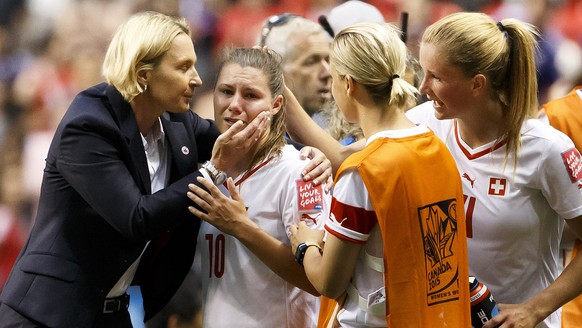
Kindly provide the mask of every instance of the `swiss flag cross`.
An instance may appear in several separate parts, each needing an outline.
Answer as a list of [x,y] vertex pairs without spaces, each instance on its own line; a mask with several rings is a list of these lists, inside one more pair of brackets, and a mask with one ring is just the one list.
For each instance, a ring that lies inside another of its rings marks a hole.
[[488,194],[490,195],[499,196],[504,196],[507,188],[507,180],[503,178],[490,178]]

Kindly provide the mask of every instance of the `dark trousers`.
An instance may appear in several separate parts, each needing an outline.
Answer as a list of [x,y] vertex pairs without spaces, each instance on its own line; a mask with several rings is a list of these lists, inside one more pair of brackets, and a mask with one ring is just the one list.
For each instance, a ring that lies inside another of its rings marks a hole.
[[[45,326],[23,316],[5,304],[0,304],[0,328],[48,328],[50,327]],[[92,328],[132,328],[131,318],[127,309],[124,309],[116,312],[98,315]]]

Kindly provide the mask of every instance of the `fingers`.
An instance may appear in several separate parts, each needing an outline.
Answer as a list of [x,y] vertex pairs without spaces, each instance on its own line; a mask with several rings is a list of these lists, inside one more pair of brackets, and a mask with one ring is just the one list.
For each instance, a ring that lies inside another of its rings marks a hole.
[[203,186],[209,190],[207,191],[200,187],[194,184],[189,184],[188,186],[190,191],[187,193],[187,197],[190,199],[203,210],[207,212],[205,213],[191,206],[188,208],[190,212],[197,216],[201,218],[208,218],[207,214],[210,210],[214,201],[217,197],[218,194],[223,195],[214,184],[202,177],[198,177],[197,180]]
[[[512,319],[511,316],[514,315],[510,310],[516,306],[512,304],[505,304],[497,303],[499,313],[491,319],[486,322],[483,326],[483,328],[494,328],[499,327],[497,328],[508,326],[513,328],[513,323],[511,323]],[[527,326],[522,326],[525,327]]]
[[196,194],[200,198],[208,202],[212,201],[215,195],[221,193],[216,187],[213,183],[203,177],[197,177],[197,180],[206,190],[195,184],[189,184],[188,186],[191,192]]
[[232,178],[233,177],[228,177],[226,183],[227,181],[227,187],[229,191],[231,198],[236,201],[243,201],[240,195]]
[[310,147],[304,147],[300,153],[300,158],[304,159],[309,158],[310,160],[302,172],[303,178],[306,181],[313,180],[314,184],[318,185],[327,181],[332,175],[332,168],[331,163],[327,157],[321,151],[316,148]]
[[249,150],[259,139],[267,128],[270,121],[270,113],[266,111],[261,113],[246,126],[240,121],[236,122],[226,131],[218,137],[213,147],[211,161],[219,170],[228,172],[240,159],[243,156],[247,154]]
[[497,315],[497,316],[486,322],[483,326],[483,328],[494,328],[499,326],[505,320],[502,320],[500,315]]
[[242,155],[247,153],[251,146],[257,142],[267,128],[270,121],[270,113],[266,111],[259,113],[250,123],[245,126],[241,121],[238,121],[218,137],[213,148],[212,156],[211,160],[217,168],[224,171],[228,169],[233,163],[237,162]]
[[334,181],[333,183],[333,178],[330,174],[330,177],[327,179],[324,190],[326,193],[326,194],[330,192],[333,187]]
[[252,144],[257,141],[262,134],[266,129],[268,124],[270,121],[270,113],[267,111],[263,111],[256,116],[250,123],[245,126],[241,121],[236,122],[236,124],[232,126],[223,134],[226,139],[232,142],[238,141],[248,145]]
[[242,121],[238,121],[218,137],[217,141],[219,140],[226,144],[229,143],[237,143],[252,144],[259,139],[259,138],[266,129],[270,120],[270,114],[267,110],[258,114],[246,127]]
[[227,142],[232,139],[234,135],[238,133],[244,129],[244,123],[241,121],[237,121],[226,131],[220,135],[217,139],[218,140],[227,140]]
[[319,168],[320,164],[322,164],[323,160],[324,159],[311,159],[306,165],[302,171],[303,179],[306,181],[310,180],[312,176],[315,177],[322,173],[324,167]]
[[304,160],[307,159],[313,159],[314,155],[314,148],[309,146],[304,146],[300,151],[300,159]]
[[245,139],[253,142],[249,144],[254,144],[254,142],[258,141],[261,136],[266,129],[270,121],[270,112],[264,111],[259,114],[252,122],[246,126],[241,133],[243,138],[246,136],[249,136]]
[[[203,199],[193,192],[188,191],[186,196],[202,209],[206,212],[204,212],[200,210],[194,206],[188,206],[188,210],[194,215],[204,220],[208,220],[207,210],[210,208],[209,204]],[[200,189],[202,189],[192,184],[188,186],[192,191],[192,187],[194,187]]]
[[[188,210],[195,216],[205,221],[209,221],[210,218],[206,212],[200,210],[194,206],[188,206]],[[199,204],[199,202],[204,202],[198,198],[197,200],[190,198],[197,204]]]
[[[311,160],[304,169],[303,178],[306,181],[313,180],[314,185],[318,185],[325,182],[332,177],[332,173],[331,162],[326,158],[321,163],[315,164],[316,159]],[[308,169],[312,166],[311,170]]]

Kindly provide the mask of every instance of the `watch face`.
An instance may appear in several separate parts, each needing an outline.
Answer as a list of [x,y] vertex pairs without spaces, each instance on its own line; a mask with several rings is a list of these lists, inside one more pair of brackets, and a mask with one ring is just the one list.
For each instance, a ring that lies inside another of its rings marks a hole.
[[226,173],[222,172],[220,172],[216,178],[215,185],[220,185],[224,183],[226,181],[227,177]]

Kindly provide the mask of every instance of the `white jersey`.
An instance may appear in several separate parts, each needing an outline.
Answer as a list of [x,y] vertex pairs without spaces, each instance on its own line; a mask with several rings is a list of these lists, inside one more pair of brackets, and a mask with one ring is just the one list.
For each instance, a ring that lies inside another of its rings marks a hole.
[[[316,326],[319,307],[319,298],[299,289],[281,278],[272,271],[240,242],[235,238],[218,230],[208,223],[202,222],[197,242],[196,259],[200,261],[200,274],[203,292],[203,324],[204,328],[219,327],[292,327],[303,328]],[[239,192],[248,209],[248,217],[269,234],[289,245],[289,227],[303,219],[311,227],[321,229],[329,212],[331,196],[324,193],[321,185],[316,187],[302,181],[301,171],[308,162],[299,159],[299,152],[292,146],[288,145],[283,148],[281,156],[259,164],[252,170],[234,180],[238,187]],[[221,191],[228,195],[228,190],[221,185]]]
[[[510,156],[504,169],[505,144],[497,145],[493,142],[474,149],[470,148],[461,138],[455,120],[437,120],[431,102],[427,102],[406,113],[414,122],[427,124],[445,142],[456,161],[463,185],[467,226],[469,266],[470,274],[475,276],[489,288],[498,303],[521,303],[531,298],[552,283],[559,274],[559,248],[564,222],[561,218],[569,219],[582,215],[582,165],[580,155],[569,138],[554,128],[535,119],[526,120],[521,130],[521,146],[516,167],[514,168],[514,156]],[[537,327],[560,327],[560,311],[558,310]]]

